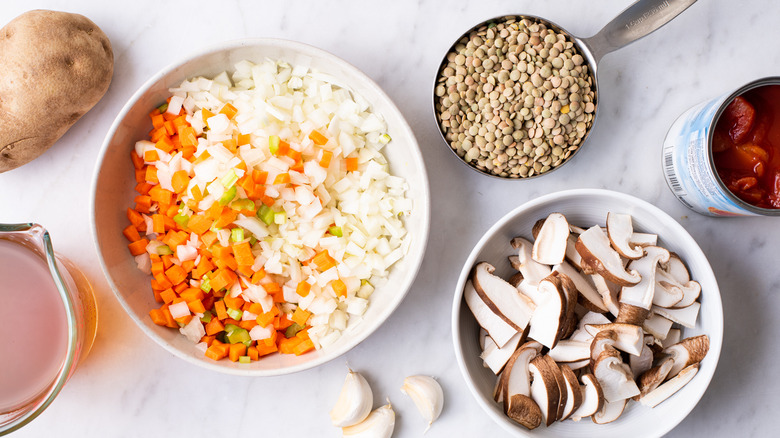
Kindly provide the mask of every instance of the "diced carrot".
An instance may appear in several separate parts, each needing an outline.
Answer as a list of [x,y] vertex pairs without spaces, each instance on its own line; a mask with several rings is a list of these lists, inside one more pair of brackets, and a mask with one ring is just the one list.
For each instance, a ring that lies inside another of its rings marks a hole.
[[173,173],[171,182],[174,192],[178,194],[184,192],[189,185],[190,179],[186,170],[180,170]]
[[237,110],[231,103],[227,103],[220,109],[219,113],[221,114],[225,114],[231,121],[236,114]]
[[180,297],[180,294],[187,289],[188,289],[188,285],[185,281],[174,286],[173,290],[179,295],[178,299],[173,301],[186,301],[186,300]]
[[138,183],[135,187],[136,192],[137,192],[141,195],[147,195],[149,191],[149,190],[154,186],[146,182],[141,182],[143,183]]
[[273,184],[285,184],[290,183],[290,177],[289,173],[284,172],[286,173],[282,173],[278,174],[274,180]]
[[169,304],[171,304],[177,296],[173,289],[169,288],[159,293],[161,297],[162,298],[164,303]]
[[276,343],[273,343],[269,345],[267,344],[261,344],[263,345],[258,344],[257,348],[258,354],[261,357],[274,352],[278,351],[278,347],[277,347]]
[[148,312],[154,324],[164,326],[166,325],[166,319],[163,313],[160,309],[152,309]]
[[277,330],[284,330],[286,329],[293,324],[293,322],[288,316],[286,313],[283,313],[279,315],[278,319],[275,319],[274,324],[274,328]]
[[149,243],[149,240],[145,238],[142,238],[138,240],[129,244],[128,247],[130,251],[131,255],[136,256],[140,255],[146,252],[146,247]]
[[253,284],[259,284],[259,283],[266,275],[266,274],[265,270],[261,268],[260,270],[255,272],[252,276],[250,282]]
[[138,156],[138,155],[133,149],[130,154],[133,165],[136,170],[141,170],[144,166],[144,161],[142,157]]
[[248,308],[246,310],[256,315],[259,315],[263,313],[262,305],[259,303],[249,302],[245,303],[248,304]]
[[258,323],[254,320],[243,320],[239,322],[238,326],[247,330],[251,330],[254,327],[258,325]]
[[309,293],[311,288],[311,284],[305,281],[301,281],[297,286],[296,289],[296,293],[302,297],[306,297]]
[[202,109],[201,112],[202,121],[207,124],[207,120],[215,115],[215,114],[210,111],[206,109]]
[[346,297],[347,295],[347,288],[344,282],[340,279],[336,279],[331,282],[331,286],[338,297]]
[[161,204],[169,205],[173,203],[173,199],[174,193],[168,190],[164,189],[161,186],[157,185],[150,189],[149,194],[152,200]]
[[291,338],[286,338],[282,336],[278,342],[278,346],[280,353],[287,354],[294,354],[295,350],[295,347],[299,344],[303,342],[300,338],[293,337]]
[[237,144],[235,140],[233,139],[229,139],[222,142],[222,145],[232,153],[236,153],[237,149]]
[[251,135],[249,134],[239,134],[237,137],[237,145],[240,146],[246,145],[251,143]]
[[234,362],[237,362],[240,356],[246,355],[247,346],[242,343],[238,343],[234,344],[230,344],[229,351],[229,359]]
[[217,314],[217,318],[221,320],[227,319],[228,315],[226,311],[226,305],[224,301],[220,300],[221,301],[216,301],[214,304],[214,308]]
[[192,232],[199,235],[203,235],[207,231],[209,230],[213,223],[213,220],[204,215],[197,214],[199,215],[193,215],[189,220],[187,224],[187,228]]
[[336,261],[329,254],[327,250],[323,250],[315,255],[312,261],[321,272],[327,271],[329,269],[336,266]]
[[308,320],[311,315],[311,313],[299,307],[293,312],[291,320],[301,326],[305,326]]
[[151,120],[154,128],[159,128],[163,126],[165,121],[164,117],[160,114],[159,113],[151,116]]
[[134,225],[129,225],[123,230],[123,234],[130,242],[134,242],[141,239],[141,237]]
[[179,128],[178,133],[179,137],[182,147],[197,147],[198,143],[197,135],[195,129],[189,126]]
[[278,293],[282,291],[282,289],[277,283],[271,282],[267,282],[269,283],[263,283],[262,286],[268,294],[274,294]]
[[[186,287],[183,291],[179,292],[179,295],[184,301],[189,303],[193,301],[205,299],[205,293],[201,289],[193,287]],[[188,285],[185,283],[181,283],[183,284]]]
[[212,288],[217,291],[230,288],[237,279],[237,277],[233,271],[229,269],[220,269],[219,271],[210,281]]
[[209,323],[206,324],[205,329],[207,335],[216,335],[224,330],[224,326],[221,321],[217,318],[212,318]]
[[346,164],[345,162],[346,171],[357,171],[358,169],[358,157],[349,157],[345,159]]
[[255,361],[259,359],[259,354],[258,349],[254,346],[250,346],[247,350],[247,355],[251,358],[249,359]]
[[315,130],[310,133],[308,137],[317,145],[323,145],[327,143],[328,141],[327,137],[326,137],[319,132]]
[[237,217],[239,213],[238,211],[230,209],[231,208],[226,208],[220,215],[218,219],[214,222],[214,226],[218,228],[223,228],[227,226],[233,222]]
[[267,171],[261,171],[256,169],[252,171],[252,177],[253,181],[257,184],[265,184],[267,179],[268,173]]
[[158,139],[155,143],[155,147],[167,153],[171,153],[175,148],[175,143],[171,138],[166,135]]
[[156,150],[155,149],[151,149],[144,152],[144,161],[149,162],[153,162],[159,160],[159,156]]
[[215,337],[214,335],[208,336],[210,335],[206,335],[201,338],[200,342],[202,342],[209,346],[212,344],[215,339]]
[[322,150],[322,155],[319,162],[319,165],[324,168],[328,168],[332,159],[333,155],[334,154],[330,151],[326,150]]
[[205,354],[205,356],[216,361],[223,359],[227,356],[227,349],[223,348],[216,344],[217,341],[215,339],[211,346],[209,346]]
[[190,311],[194,313],[203,313],[206,311],[205,307],[200,299],[198,299],[191,301],[187,302],[187,305]]
[[177,318],[175,318],[175,320],[177,324],[186,325],[192,320],[193,316],[191,315],[187,315]]
[[166,320],[166,326],[172,328],[178,328],[178,325],[170,312],[168,308],[168,304],[163,304],[163,305],[160,309],[163,313],[164,316]]
[[139,169],[135,169],[134,174],[135,172],[135,179],[137,183],[142,183],[146,182],[145,179],[146,174],[145,169],[146,168],[143,168]]
[[136,227],[139,231],[145,228],[145,221],[141,214],[134,210],[128,207],[127,212],[127,216],[132,225]]
[[187,276],[187,272],[179,265],[174,265],[165,271],[166,277],[175,285],[179,284],[186,280]]
[[249,241],[242,241],[244,242],[237,243],[232,246],[234,256],[238,265],[252,266],[254,262],[254,258]]
[[314,344],[310,339],[306,339],[299,343],[293,347],[293,352],[297,357],[305,353],[314,349]]
[[245,302],[242,296],[232,297],[228,294],[223,298],[224,303],[228,308],[238,310],[242,309]]
[[256,320],[261,327],[266,327],[273,322],[275,317],[279,314],[279,310],[275,305],[269,311],[258,315]]
[[144,169],[146,169],[145,177],[145,181],[154,184],[160,183],[159,182],[157,175],[157,168],[154,166],[148,166]]
[[165,228],[164,224],[163,215],[159,214],[154,214],[153,216],[152,214],[153,228],[153,232],[160,234],[164,234],[165,232]]
[[143,195],[139,195],[134,198],[135,204],[135,208],[138,212],[143,213],[149,213],[151,209],[152,204],[152,200],[150,196]]

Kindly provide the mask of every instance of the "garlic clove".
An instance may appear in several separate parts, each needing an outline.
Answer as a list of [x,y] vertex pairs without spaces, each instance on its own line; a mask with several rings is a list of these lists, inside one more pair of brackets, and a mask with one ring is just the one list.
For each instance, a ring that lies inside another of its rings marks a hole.
[[359,438],[390,438],[393,432],[395,423],[395,414],[390,403],[387,404],[372,411],[361,423],[342,428],[342,437]]
[[350,369],[347,375],[338,399],[336,403],[330,412],[330,415],[333,425],[337,427],[345,427],[354,425],[359,423],[368,417],[371,411],[373,403],[373,393],[366,379],[359,373],[355,372]]
[[418,375],[405,378],[401,391],[411,398],[422,415],[428,422],[428,427],[425,429],[426,433],[432,424],[439,416],[443,407],[443,392],[442,388],[438,382],[430,376]]

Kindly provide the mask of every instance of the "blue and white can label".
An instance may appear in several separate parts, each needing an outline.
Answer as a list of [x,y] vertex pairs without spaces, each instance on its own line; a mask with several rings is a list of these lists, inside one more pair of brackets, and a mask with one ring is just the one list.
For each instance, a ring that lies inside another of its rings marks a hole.
[[711,148],[713,130],[718,119],[725,108],[734,98],[751,89],[770,84],[780,84],[780,77],[759,79],[732,92],[695,106],[684,113],[673,123],[665,138],[662,155],[664,175],[668,185],[674,194],[684,205],[701,214],[713,216],[771,216],[780,215],[780,211],[775,211],[753,206],[734,196],[722,182],[714,166]]

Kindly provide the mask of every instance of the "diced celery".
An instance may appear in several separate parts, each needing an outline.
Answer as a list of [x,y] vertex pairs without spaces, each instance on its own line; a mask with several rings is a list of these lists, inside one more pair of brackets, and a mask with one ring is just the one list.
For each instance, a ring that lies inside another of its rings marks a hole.
[[244,198],[242,199],[238,199],[232,202],[231,208],[235,210],[255,210],[255,204],[252,200]]
[[200,289],[207,293],[211,290],[210,279],[205,274],[201,282]]
[[226,190],[219,200],[219,204],[224,206],[231,202],[235,197],[237,192],[236,186],[232,186],[230,189]]
[[227,308],[226,311],[229,317],[236,320],[240,320],[243,314],[243,311],[237,309]]
[[270,135],[272,136],[269,136],[269,148],[271,153],[275,155],[277,154],[279,146],[280,139],[279,136],[274,135]]
[[190,216],[182,214],[178,214],[172,219],[179,225],[185,229],[190,219]]
[[220,181],[223,186],[227,189],[233,187],[238,180],[239,178],[234,169],[231,169],[228,173],[223,176]]
[[290,338],[295,336],[298,332],[304,328],[304,327],[300,325],[297,323],[293,322],[285,331],[285,337]]
[[173,254],[173,252],[169,246],[166,245],[162,245],[157,248],[157,251],[158,255],[169,255]]
[[225,326],[225,337],[228,342],[232,344],[245,342],[250,341],[251,343],[251,338],[247,330],[233,324],[229,324]]
[[161,112],[159,113],[164,113],[166,110],[167,112],[168,104],[167,102],[159,106],[158,109]]
[[275,214],[274,212],[273,222],[280,225],[285,223],[286,221],[286,216],[285,212],[276,212]]
[[333,227],[329,227],[328,232],[332,235],[338,237],[343,237],[343,232],[341,227],[337,226],[331,226]]
[[389,143],[392,140],[389,134],[385,133],[385,134],[380,135],[378,140],[379,140],[380,143],[385,144]]
[[256,244],[258,240],[253,236],[251,236],[249,242],[250,242],[250,246],[252,246],[252,247]]
[[243,364],[247,364],[251,363],[251,360],[249,356],[240,356],[238,360],[238,362]]
[[267,225],[271,225],[274,221],[274,216],[275,216],[274,212],[271,208],[266,205],[262,205],[260,209],[259,209],[257,213],[257,217],[263,221]]
[[244,231],[242,228],[236,227],[231,230],[231,237],[232,241],[237,242],[243,241],[245,237],[244,235]]
[[212,319],[213,317],[213,313],[212,315],[211,311],[207,310],[206,312],[205,310],[203,317],[200,318],[201,322],[205,323],[209,323]]

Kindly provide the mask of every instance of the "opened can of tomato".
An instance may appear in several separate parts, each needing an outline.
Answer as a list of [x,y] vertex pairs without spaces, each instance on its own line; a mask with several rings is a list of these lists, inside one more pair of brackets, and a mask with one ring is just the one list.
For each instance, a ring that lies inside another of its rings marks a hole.
[[769,77],[754,81],[719,97],[702,103],[683,113],[672,125],[664,141],[663,154],[664,175],[671,190],[682,203],[698,213],[714,216],[780,216],[780,77]]

